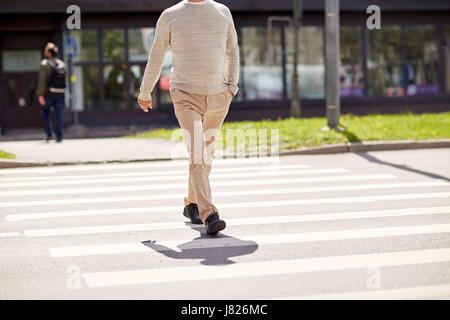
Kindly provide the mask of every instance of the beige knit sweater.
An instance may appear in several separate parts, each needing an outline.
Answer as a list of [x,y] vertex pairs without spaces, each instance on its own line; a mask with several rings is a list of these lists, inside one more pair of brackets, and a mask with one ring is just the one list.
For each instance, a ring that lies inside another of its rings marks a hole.
[[238,91],[239,67],[239,50],[237,36],[232,16],[229,9],[224,5],[211,0],[205,0],[201,2],[191,2],[183,0],[175,5],[163,11],[157,22],[154,41],[145,70],[140,90],[139,99],[146,100],[151,100],[151,93],[160,75],[165,55],[169,44],[172,51],[172,63],[170,87],[198,94],[215,94],[230,89],[235,95]]

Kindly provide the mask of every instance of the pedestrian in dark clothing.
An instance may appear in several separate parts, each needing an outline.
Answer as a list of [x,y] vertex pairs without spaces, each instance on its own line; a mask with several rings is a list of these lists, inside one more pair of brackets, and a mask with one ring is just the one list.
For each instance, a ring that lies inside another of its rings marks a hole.
[[64,96],[66,85],[66,67],[63,61],[57,58],[58,48],[55,44],[48,42],[44,51],[45,58],[41,61],[38,84],[37,93],[41,107],[41,114],[43,117],[47,143],[52,137],[52,128],[50,114],[52,107],[54,111],[56,120],[56,126],[55,130],[57,142],[61,142],[63,137],[63,118]]

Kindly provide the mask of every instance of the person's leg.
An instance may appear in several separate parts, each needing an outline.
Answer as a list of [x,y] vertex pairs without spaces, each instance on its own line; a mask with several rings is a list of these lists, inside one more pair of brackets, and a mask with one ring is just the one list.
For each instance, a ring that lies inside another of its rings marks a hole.
[[51,107],[52,103],[51,102],[51,98],[48,96],[46,96],[45,99],[45,105],[41,106],[41,108],[40,112],[43,118],[44,122],[44,129],[46,133],[48,139],[52,137],[52,129],[50,115]]
[[[174,111],[180,127],[183,131],[183,135],[185,139],[188,152],[191,161],[193,157],[193,125],[191,126],[195,121],[201,121],[202,117],[203,109],[198,106],[202,103],[195,103],[191,101],[191,97],[189,97],[189,101],[186,100],[187,93],[183,91],[176,89],[171,89],[170,94],[172,101],[174,105]],[[195,195],[193,186],[191,183],[191,179],[188,179],[188,196],[184,197],[184,204],[187,205],[191,203],[197,204],[196,196]],[[183,97],[184,95],[184,99],[180,100],[180,96]],[[189,140],[192,143],[188,143]]]
[[61,141],[63,137],[63,113],[64,99],[64,95],[62,94],[55,94],[53,98],[53,106],[55,111],[56,125],[56,135],[57,141]]
[[[211,171],[213,158],[217,140],[220,134],[220,129],[228,112],[230,103],[233,95],[228,90],[219,94],[207,95],[207,102],[206,111],[203,117],[203,126],[205,137],[205,157],[204,162],[207,167],[208,173]],[[217,209],[215,212],[211,212],[205,219],[206,230],[208,234],[215,234],[226,227],[225,220],[220,219]]]
[[185,205],[192,203],[196,203],[198,207],[200,217],[203,223],[206,220],[207,216],[214,212],[217,212],[217,209],[212,203],[211,193],[207,168],[203,158],[204,147],[202,117],[206,109],[206,96],[190,93],[177,89],[172,89],[171,94],[172,100],[174,104],[175,115],[183,131],[187,146],[190,158],[189,167],[189,196],[184,198]]
[[206,158],[205,160],[209,175],[212,167],[212,163],[218,137],[219,137],[220,131],[227,114],[228,114],[229,108],[232,98],[231,92],[226,91],[221,93],[207,96],[207,106],[206,111],[203,117],[203,129],[205,134],[206,146]]

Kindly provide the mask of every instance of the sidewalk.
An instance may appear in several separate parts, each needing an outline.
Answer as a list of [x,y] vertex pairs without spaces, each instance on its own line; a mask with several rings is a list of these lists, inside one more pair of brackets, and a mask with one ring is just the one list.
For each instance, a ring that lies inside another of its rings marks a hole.
[[184,148],[184,143],[161,139],[105,138],[94,138],[90,139],[64,139],[62,143],[57,143],[53,140],[47,143],[43,140],[21,141],[8,141],[0,142],[0,149],[7,151],[16,155],[16,159],[10,160],[4,160],[1,162],[33,163],[42,164],[94,163],[101,162],[123,161],[125,162],[132,161],[159,159],[166,159],[171,158],[172,152],[178,149],[181,144]]
[[[61,143],[57,143],[53,140],[47,143],[43,140],[13,141],[0,141],[0,149],[15,154],[17,159],[0,159],[0,168],[5,168],[29,166],[56,165],[73,164],[142,161],[159,160],[188,159],[187,149],[184,142],[175,142],[163,139],[115,138],[90,138],[88,139],[66,139]],[[348,152],[358,152],[407,149],[436,148],[450,147],[450,139],[440,139],[436,140],[417,140],[383,141],[354,143],[281,151],[279,155],[318,154],[326,154]],[[222,149],[215,152],[215,158],[223,157]]]
[[[129,126],[125,125],[117,126],[91,126],[89,127],[73,125],[64,128],[64,139],[73,139],[96,138],[105,138],[118,137],[126,135],[132,135],[138,132],[147,131],[156,128],[169,128],[174,126],[170,122],[162,121],[156,125],[145,125],[141,126],[131,125]],[[45,135],[43,128],[21,128],[19,129],[10,129],[6,135],[0,135],[0,142],[5,141],[19,141],[40,140],[44,139]]]

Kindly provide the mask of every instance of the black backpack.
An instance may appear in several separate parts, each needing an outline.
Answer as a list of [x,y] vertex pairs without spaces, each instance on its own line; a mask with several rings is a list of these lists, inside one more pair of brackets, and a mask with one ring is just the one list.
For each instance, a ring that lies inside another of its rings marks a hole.
[[52,60],[48,60],[48,64],[52,69],[48,85],[49,88],[53,88],[62,89],[66,88],[66,72],[64,63],[60,61],[53,62]]

